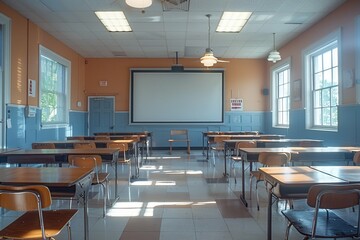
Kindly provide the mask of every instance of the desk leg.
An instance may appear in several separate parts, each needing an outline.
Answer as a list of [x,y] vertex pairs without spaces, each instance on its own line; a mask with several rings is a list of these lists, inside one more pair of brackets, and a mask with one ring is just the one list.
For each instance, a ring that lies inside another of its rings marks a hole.
[[227,155],[228,149],[228,145],[225,141],[224,146],[224,174],[223,172],[224,177],[228,177],[227,168]]
[[272,193],[270,189],[268,192],[268,203],[267,216],[268,214],[267,219],[267,240],[271,240],[272,238]]
[[247,208],[248,206],[248,204],[246,200],[245,191],[245,161],[247,156],[245,155],[247,154],[241,153],[241,158],[243,159],[241,159],[242,175],[242,191],[240,195],[240,199]]
[[84,195],[83,198],[84,218],[84,239],[87,240],[89,239],[89,229],[88,212],[88,195],[85,191],[83,194]]

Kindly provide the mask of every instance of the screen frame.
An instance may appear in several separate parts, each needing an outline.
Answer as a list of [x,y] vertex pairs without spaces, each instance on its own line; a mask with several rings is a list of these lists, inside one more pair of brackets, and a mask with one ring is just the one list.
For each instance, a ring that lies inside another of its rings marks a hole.
[[[225,108],[224,104],[225,94],[225,73],[224,69],[209,69],[211,70],[197,69],[176,70],[166,69],[143,69],[145,68],[140,69],[134,68],[136,69],[130,69],[130,77],[129,110],[129,125],[169,125],[173,124],[190,125],[188,124],[195,125],[205,125],[203,124],[212,125],[219,125],[224,124],[224,120]],[[133,105],[134,99],[134,81],[137,81],[134,77],[136,73],[184,73],[208,73],[206,74],[212,73],[221,74],[221,79],[219,79],[221,82],[221,119],[214,121],[137,121],[134,120],[134,103]]]

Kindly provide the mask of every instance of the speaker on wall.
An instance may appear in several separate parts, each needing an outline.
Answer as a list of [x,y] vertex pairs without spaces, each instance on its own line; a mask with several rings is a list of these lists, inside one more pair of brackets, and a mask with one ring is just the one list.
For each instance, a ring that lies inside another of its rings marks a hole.
[[263,90],[262,88],[262,94],[266,96],[269,95],[269,89],[268,88],[264,88]]

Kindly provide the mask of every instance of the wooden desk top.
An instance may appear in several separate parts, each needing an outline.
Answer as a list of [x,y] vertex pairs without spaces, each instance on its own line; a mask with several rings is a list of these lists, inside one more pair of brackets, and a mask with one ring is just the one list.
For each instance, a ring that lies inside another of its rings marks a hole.
[[99,139],[95,140],[79,140],[71,139],[69,140],[60,140],[52,141],[36,142],[33,143],[47,143],[62,144],[66,144],[83,143],[87,143],[91,142],[98,143],[113,143],[111,142],[120,143],[132,143],[136,141],[133,139],[127,139],[109,140],[103,140]]
[[335,177],[351,183],[353,183],[360,182],[360,166],[345,166],[337,167],[339,166],[333,167],[335,166],[311,166],[311,168],[321,172],[323,172]]
[[112,155],[118,152],[119,151],[118,149],[110,148],[96,148],[92,149],[23,149],[15,151],[7,152],[3,155],[59,155],[78,154],[91,154],[108,155]]
[[246,153],[251,154],[258,154],[262,152],[287,152],[296,154],[299,152],[290,148],[284,147],[286,148],[240,148],[239,150]]
[[36,184],[42,184],[48,186],[56,186],[60,187],[62,186],[67,187],[75,185],[78,181],[82,179],[92,173],[93,169],[83,168],[69,168],[53,167],[43,168],[17,167],[15,168],[0,168],[0,184],[19,185],[27,184],[25,185]]
[[[346,183],[348,182],[324,172],[315,169],[311,167],[269,167],[267,168],[262,168],[258,169],[266,176],[264,177],[270,181],[276,182],[284,186],[288,185],[295,186],[304,186],[317,184],[332,183]],[[337,166],[336,168],[341,168]]]
[[240,148],[239,150],[243,152],[248,153],[256,154],[262,152],[281,152],[302,153],[350,153],[352,152],[352,148],[338,147],[285,147],[283,148]]
[[[281,138],[279,139],[254,139],[250,141],[252,141],[256,142],[269,143],[293,143],[306,141],[317,142],[323,142],[323,140],[309,139],[291,139]],[[223,142],[233,143],[245,141],[249,141],[249,140],[241,139],[226,139],[228,140],[223,140]]]
[[20,150],[17,148],[4,148],[6,149],[1,148],[0,151],[0,155],[4,153],[10,152],[13,151]]

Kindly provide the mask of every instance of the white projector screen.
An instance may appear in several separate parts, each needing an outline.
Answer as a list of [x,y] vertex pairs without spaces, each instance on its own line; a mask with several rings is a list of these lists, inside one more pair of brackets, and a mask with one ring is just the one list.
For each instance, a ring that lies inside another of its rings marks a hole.
[[180,124],[189,123],[187,124],[223,123],[224,119],[224,70],[205,71],[195,70],[174,71],[168,70],[131,70],[130,99],[130,112],[129,116],[130,120],[130,124]]

